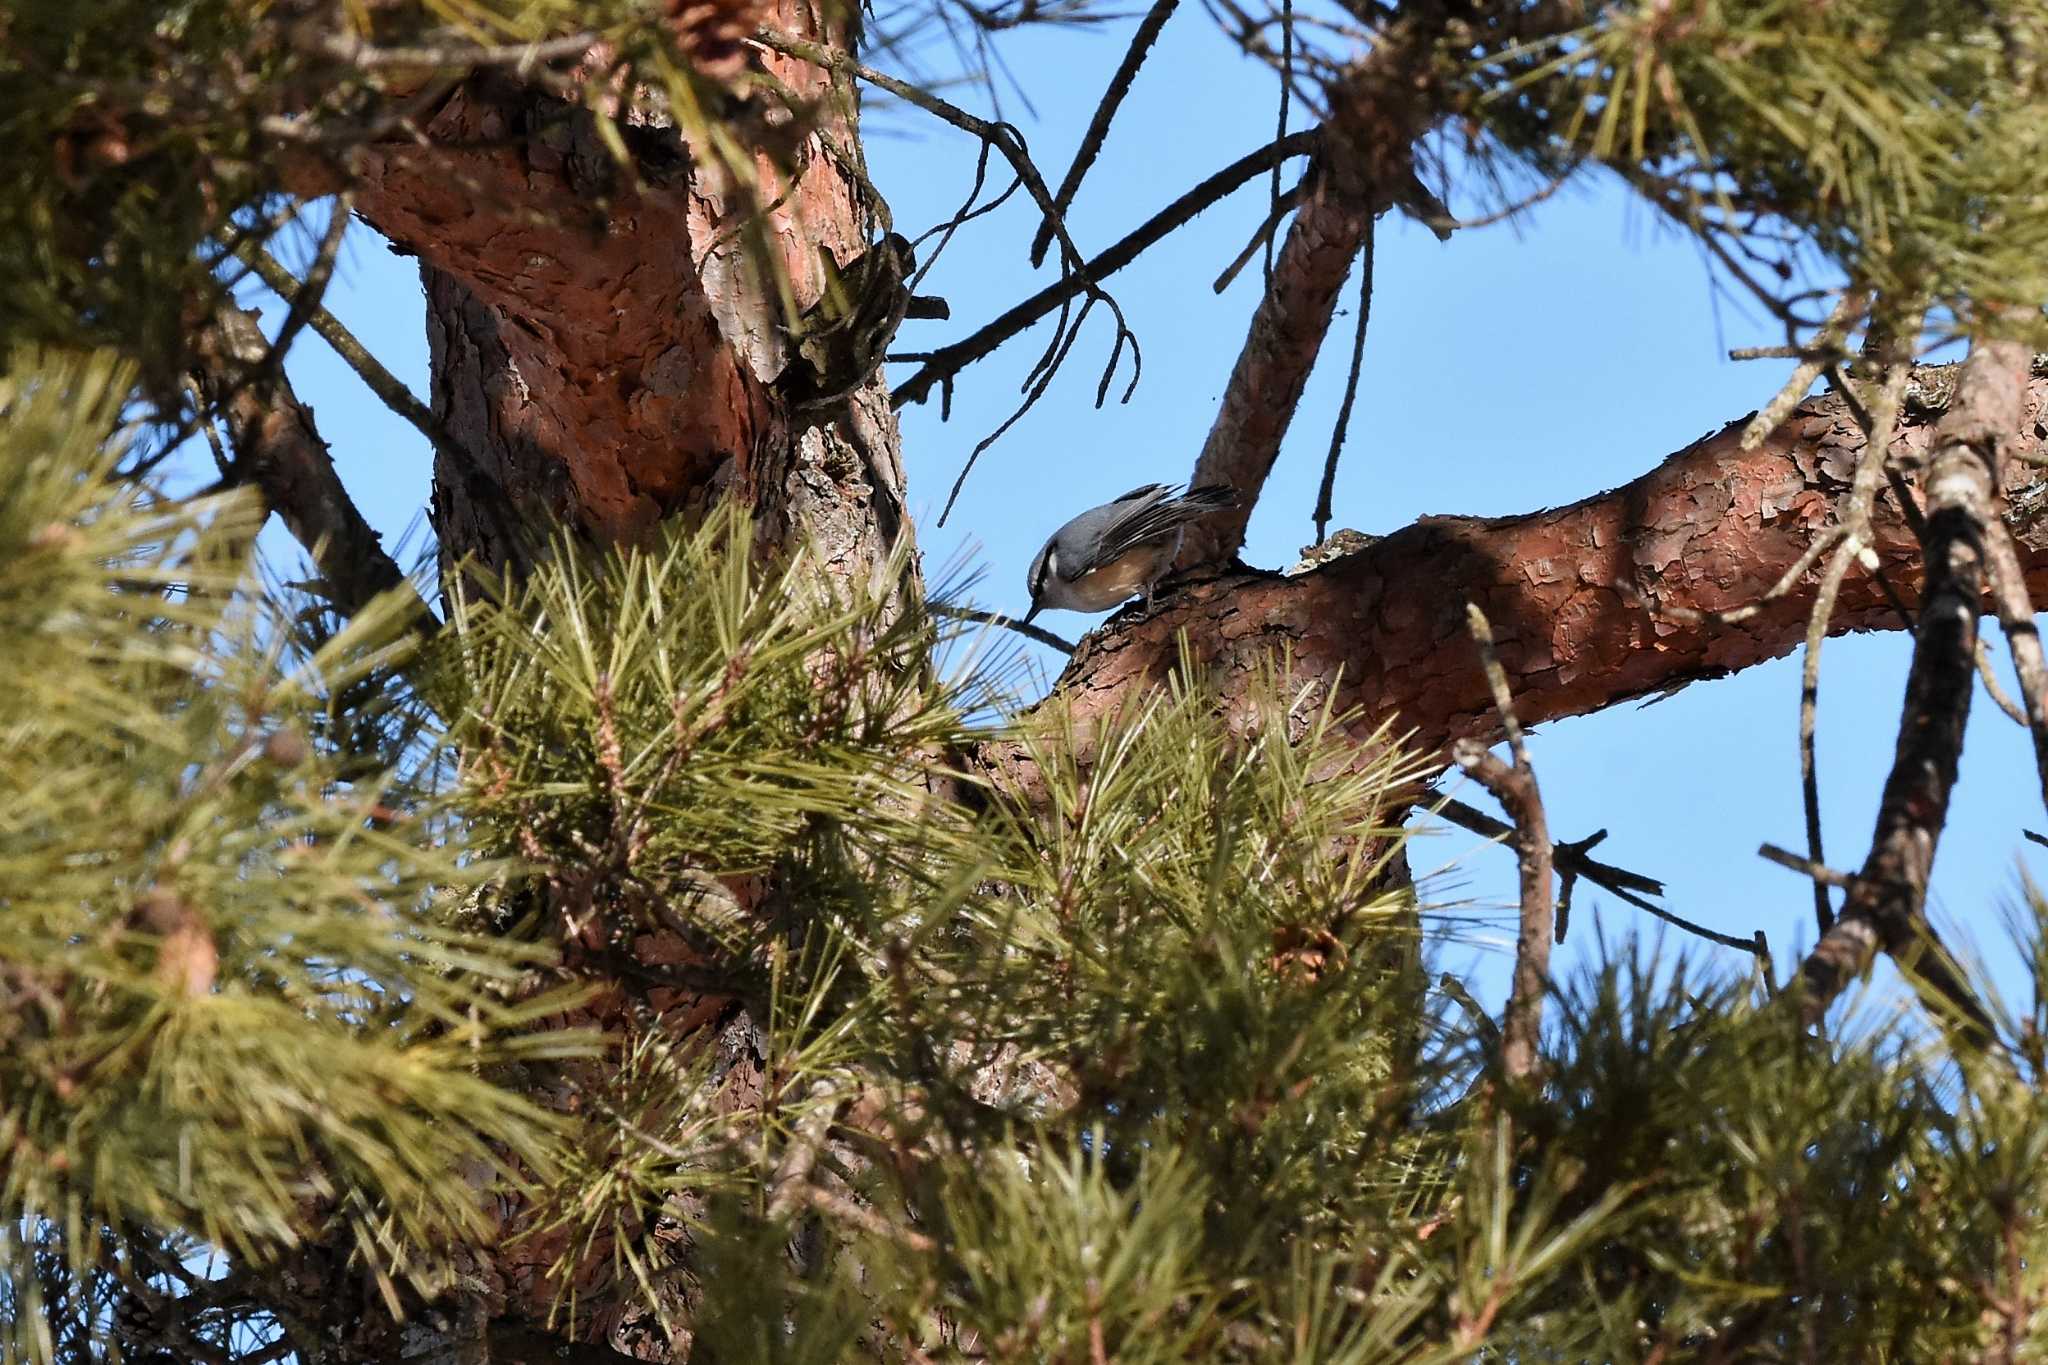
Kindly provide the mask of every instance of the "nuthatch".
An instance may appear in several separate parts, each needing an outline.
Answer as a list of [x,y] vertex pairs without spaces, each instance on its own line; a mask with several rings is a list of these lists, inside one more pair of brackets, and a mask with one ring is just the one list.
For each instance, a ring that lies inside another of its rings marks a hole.
[[1032,604],[1025,623],[1047,608],[1094,612],[1107,610],[1142,592],[1150,608],[1154,589],[1178,555],[1186,524],[1235,503],[1234,491],[1224,486],[1202,486],[1177,496],[1174,486],[1154,483],[1143,486],[1072,518],[1054,533],[1032,562],[1027,582]]

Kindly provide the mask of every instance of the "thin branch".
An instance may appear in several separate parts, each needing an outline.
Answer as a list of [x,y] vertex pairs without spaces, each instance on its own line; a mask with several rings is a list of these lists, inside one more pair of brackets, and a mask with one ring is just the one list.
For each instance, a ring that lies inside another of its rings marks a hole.
[[[1279,93],[1275,139],[1286,136],[1295,70],[1294,22],[1293,0],[1282,0],[1281,33],[1281,50],[1279,62]],[[1268,221],[1271,226],[1262,234],[1264,242],[1263,280],[1270,288],[1274,263],[1272,233],[1284,211],[1280,171],[1276,165],[1271,174],[1269,197],[1271,206]],[[1224,285],[1219,283],[1216,292],[1221,293]]]
[[287,315],[265,361],[265,368],[251,375],[252,381],[260,379],[272,371],[270,367],[280,366],[291,345],[321,305],[353,214],[353,192],[345,187],[334,196],[329,218],[314,260],[298,288],[286,297]]
[[1513,711],[1507,679],[1496,654],[1489,624],[1477,605],[1467,604],[1468,622],[1515,761],[1511,767],[1493,755],[1482,741],[1465,737],[1452,746],[1453,761],[1500,800],[1513,822],[1520,877],[1520,922],[1511,992],[1502,1027],[1502,1068],[1510,1083],[1519,1084],[1532,1080],[1538,1072],[1543,999],[1547,986],[1554,919],[1552,845],[1537,783]]
[[[251,480],[314,560],[330,598],[339,610],[353,615],[380,593],[411,586],[344,489],[308,410],[297,400],[282,374],[251,383],[243,379],[269,350],[254,313],[230,305],[222,309],[202,341],[199,381],[210,402],[222,408],[237,456],[236,473]],[[426,633],[438,628],[438,621],[415,593],[415,625]]]
[[930,1253],[937,1249],[938,1243],[928,1235],[892,1222],[873,1210],[819,1186],[813,1185],[806,1189],[806,1198],[809,1204],[820,1212],[848,1223],[866,1233],[895,1243],[913,1252]]
[[1976,662],[1980,680],[1991,699],[2007,717],[2023,728],[2029,728],[2030,722],[2026,710],[2007,693],[1997,675],[1987,642],[1980,636],[1978,643]]
[[1853,886],[1855,878],[1807,857],[1796,854],[1767,842],[1759,846],[1758,855],[1766,860],[1808,877],[1817,884],[1845,890]]
[[1238,491],[1238,506],[1189,529],[1175,565],[1179,571],[1226,562],[1241,548],[1246,527],[1277,457],[1325,338],[1339,296],[1374,217],[1375,193],[1341,177],[1319,157],[1306,174],[1304,196],[1291,222],[1270,285],[1259,300],[1213,422],[1189,481],[1191,486],[1224,485]]
[[1360,292],[1357,318],[1344,393],[1335,422],[1312,517],[1315,529],[1314,542],[1320,544],[1325,538],[1325,529],[1333,514],[1332,503],[1336,473],[1348,430],[1362,369],[1362,362],[1370,316],[1374,280],[1375,228],[1368,222],[1360,254]]
[[[1599,836],[1571,843],[1557,843],[1553,849],[1553,861],[1561,876],[1578,877],[1604,889],[1626,903],[1681,930],[1720,945],[1752,953],[1769,960],[1760,932],[1747,939],[1725,934],[1678,915],[1647,899],[1646,895],[1663,895],[1665,886],[1658,880],[1589,858],[1586,853]],[[1449,822],[1496,841],[1512,834],[1514,828],[1456,799],[1444,799],[1431,808]]]
[[927,608],[932,614],[941,617],[1002,627],[1070,655],[1075,651],[1077,645],[1043,628],[1000,613],[927,602]]
[[1847,291],[1804,350],[1806,354],[1777,394],[1756,413],[1743,432],[1743,449],[1752,449],[1781,424],[1790,413],[1805,397],[1826,366],[1845,357],[1840,345],[1844,337],[1869,312],[1869,295],[1862,291]]
[[443,43],[393,47],[377,47],[346,31],[301,39],[301,45],[324,56],[366,70],[396,67],[466,69],[503,65],[521,69],[582,58],[599,40],[599,34],[587,32],[525,44],[481,45],[457,38]]
[[[387,407],[412,425],[444,455],[455,454],[452,444],[428,408],[331,313],[316,302],[307,311],[309,324]],[[247,242],[235,253],[249,263],[266,285],[295,307],[303,295],[304,286],[291,272],[260,246]]]
[[[1850,567],[1862,558],[1873,535],[1871,525],[1878,489],[1888,465],[1890,446],[1911,373],[1910,356],[1902,344],[1888,344],[1883,379],[1874,400],[1866,406],[1846,376],[1838,368],[1832,373],[1866,436],[1852,480],[1851,490],[1838,511],[1839,540],[1831,553],[1807,619],[1803,654],[1798,734],[1804,824],[1810,862],[1817,866],[1825,863],[1816,745],[1819,669],[1822,650],[1843,581]],[[1835,919],[1826,886],[1816,878],[1811,885],[1818,934],[1825,936]],[[1914,311],[1900,334],[1909,335],[1917,329],[1921,313]]]
[[[1268,259],[1264,275],[1269,285],[1271,276],[1271,244],[1282,220],[1299,205],[1305,185],[1297,185],[1284,192],[1276,190],[1272,195],[1268,214],[1244,246],[1211,284],[1212,292],[1219,295],[1225,292],[1237,276],[1263,245],[1266,249]],[[1278,178],[1280,167],[1276,163],[1272,174]]]
[[924,361],[921,369],[893,389],[892,404],[897,407],[925,401],[934,387],[947,383],[963,369],[993,353],[1001,344],[1032,326],[1082,293],[1090,281],[1099,282],[1132,263],[1146,250],[1271,167],[1313,152],[1321,142],[1320,129],[1303,130],[1245,155],[1193,187],[1077,271],[1025,299],[963,339],[932,351],[891,358]]
[[[1053,198],[1057,217],[1063,220],[1086,174],[1092,167],[1106,141],[1110,125],[1165,24],[1178,5],[1179,0],[1155,0],[1138,27],[1091,120],[1073,160]],[[1029,259],[1033,268],[1041,265],[1054,232],[1055,218],[1048,215],[1037,231],[1030,246]]]
[[1468,627],[1479,653],[1483,672],[1495,708],[1499,716],[1516,768],[1526,770],[1529,766],[1522,729],[1514,711],[1510,686],[1505,671],[1500,662],[1489,622],[1477,605],[1467,602]]

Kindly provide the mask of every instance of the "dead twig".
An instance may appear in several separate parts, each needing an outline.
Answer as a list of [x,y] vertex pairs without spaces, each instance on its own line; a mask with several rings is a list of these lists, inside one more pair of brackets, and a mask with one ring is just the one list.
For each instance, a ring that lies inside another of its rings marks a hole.
[[[2044,803],[2048,805],[2048,665],[2023,571],[2010,534],[2002,521],[1993,518],[1984,529],[1984,553],[1989,574],[1992,599],[2011,654],[2025,711],[2017,717],[2029,729]],[[1987,688],[2009,715],[2018,710],[1998,687],[1988,659],[1980,653],[1980,661]]]
[[928,608],[934,616],[1002,627],[1070,655],[1075,651],[1077,645],[1043,628],[1000,613],[928,602]]
[[1316,544],[1324,541],[1326,528],[1333,514],[1334,483],[1357,393],[1370,316],[1374,277],[1375,229],[1368,223],[1360,253],[1360,291],[1357,317],[1345,388],[1333,429],[1312,517]]
[[1847,291],[1812,339],[1801,349],[1802,357],[1792,374],[1777,394],[1758,411],[1744,430],[1741,440],[1742,449],[1753,449],[1780,424],[1802,400],[1826,367],[1846,357],[1841,341],[1869,312],[1870,299],[1866,291]]
[[[1114,318],[1115,338],[1097,387],[1096,406],[1102,406],[1128,346],[1133,372],[1122,398],[1127,402],[1142,373],[1142,352],[1117,302],[1087,272],[1087,264],[1068,231],[1062,213],[1029,154],[1022,134],[1010,123],[984,120],[924,90],[863,65],[852,54],[763,26],[755,31],[754,41],[767,49],[873,85],[976,137],[1003,156],[1044,215],[1061,247],[1062,273],[1080,276],[1080,289],[1090,305],[1103,304]],[[1057,338],[1048,348],[1049,370],[1042,378],[1026,377],[1027,395],[1017,412],[975,449],[937,522],[943,526],[958,490],[980,453],[1027,412],[1047,389],[1052,374],[1071,348],[1073,337]],[[1084,307],[1071,328],[1076,335],[1090,308]]]
[[[1115,116],[1166,23],[1180,0],[1155,0],[1139,24],[1094,113],[1073,160],[1054,195],[1054,205],[1061,219],[1071,206],[1082,181],[1100,154]],[[1030,246],[1029,261],[1034,268],[1042,264],[1054,232],[1054,218],[1048,215],[1037,231]]]
[[1510,997],[1503,1020],[1501,1053],[1504,1076],[1515,1085],[1533,1080],[1538,1072],[1543,1001],[1546,990],[1554,918],[1552,845],[1536,779],[1528,759],[1520,726],[1515,718],[1507,678],[1496,653],[1489,624],[1477,605],[1467,604],[1468,621],[1513,757],[1512,766],[1501,761],[1479,740],[1463,737],[1452,746],[1453,761],[1500,800],[1513,822],[1520,875],[1520,923]]
[[943,390],[957,374],[1083,293],[1088,281],[1099,282],[1127,266],[1155,244],[1274,165],[1312,153],[1320,143],[1321,131],[1311,128],[1255,150],[1203,180],[1078,270],[1022,301],[965,338],[929,352],[896,354],[892,359],[923,361],[921,368],[893,390],[892,403],[897,407],[925,401],[936,386]]

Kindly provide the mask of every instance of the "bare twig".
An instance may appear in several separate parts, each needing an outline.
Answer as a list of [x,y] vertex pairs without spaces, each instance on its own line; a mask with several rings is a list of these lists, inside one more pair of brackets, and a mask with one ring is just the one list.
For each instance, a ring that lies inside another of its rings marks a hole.
[[[443,454],[453,454],[452,445],[429,409],[356,338],[337,318],[316,301],[306,310],[309,324],[387,407],[411,424]],[[265,283],[294,307],[305,297],[303,285],[291,272],[261,247],[249,242],[238,249],[236,254],[250,264]]]
[[1845,293],[1831,314],[1803,349],[1803,357],[1779,392],[1758,411],[1744,430],[1741,443],[1744,449],[1753,449],[1779,425],[1802,400],[1827,365],[1847,357],[1841,346],[1844,337],[1869,311],[1869,296],[1865,292],[1852,290]]
[[[1053,200],[1057,214],[1063,218],[1075,198],[1081,182],[1098,157],[1113,119],[1165,24],[1178,5],[1179,0],[1155,0],[1139,24],[1119,66],[1110,81]],[[1049,216],[1040,226],[1031,243],[1029,258],[1033,267],[1041,265],[1054,231],[1054,220]]]
[[1853,885],[1855,878],[1830,867],[1766,842],[1758,848],[1759,857],[1806,876],[1818,884],[1846,890]]
[[947,385],[954,376],[1084,292],[1088,281],[1099,282],[1127,266],[1159,241],[1272,166],[1312,153],[1320,143],[1321,132],[1312,128],[1253,151],[1203,180],[1072,274],[1025,299],[967,337],[930,352],[896,356],[891,358],[924,361],[922,368],[893,390],[892,403],[898,407],[924,401],[935,386]]
[[890,1221],[874,1210],[820,1186],[812,1185],[806,1188],[805,1195],[810,1205],[821,1212],[851,1225],[866,1233],[895,1243],[914,1252],[929,1253],[937,1249],[938,1243],[928,1235]]
[[[1044,215],[1060,245],[1062,271],[1080,276],[1080,292],[1109,310],[1115,321],[1115,339],[1098,386],[1097,405],[1103,403],[1127,345],[1131,351],[1132,377],[1124,396],[1127,401],[1143,369],[1138,340],[1128,325],[1117,302],[1087,273],[1087,265],[1065,226],[1064,217],[1029,154],[1021,133],[1011,124],[982,119],[918,87],[865,66],[846,52],[765,27],[755,31],[754,40],[768,49],[874,85],[991,145],[1004,157]],[[1026,399],[1026,410],[1045,387],[1040,383]],[[1058,348],[1061,359],[1072,343]]]
[[1988,645],[1980,635],[1976,655],[1976,662],[1980,680],[1991,699],[2007,717],[2023,728],[2030,727],[2030,720],[2024,708],[2007,693],[1997,675]]
[[[1282,220],[1299,205],[1304,186],[1298,185],[1284,192],[1275,191],[1271,199],[1268,214],[1244,246],[1212,283],[1212,292],[1222,295],[1252,258],[1263,246],[1267,253],[1265,276],[1269,285],[1271,274],[1271,244]],[[1280,167],[1276,163],[1272,174],[1278,178]]]
[[[1873,535],[1871,524],[1877,493],[1887,469],[1891,442],[1911,372],[1910,353],[1902,341],[1887,344],[1883,377],[1873,401],[1866,405],[1839,367],[1833,376],[1866,435],[1849,491],[1838,511],[1839,536],[1831,552],[1809,614],[1802,658],[1802,681],[1798,731],[1803,813],[1809,858],[1814,865],[1825,865],[1816,747],[1819,669],[1822,651],[1840,589],[1850,567],[1863,559]],[[1811,884],[1818,933],[1825,935],[1835,920],[1826,885],[1816,878]],[[1917,328],[1920,314],[1915,310],[1900,334],[1909,335]]]
[[1332,500],[1337,469],[1347,434],[1359,383],[1370,316],[1374,278],[1375,230],[1368,222],[1361,249],[1359,270],[1361,279],[1357,318],[1344,393],[1334,425],[1312,517],[1317,544],[1324,540],[1326,527],[1333,514]]
[[287,314],[264,362],[266,367],[280,366],[291,345],[321,305],[353,213],[353,192],[345,187],[334,196],[329,219],[314,259],[298,289],[286,296]]
[[[2048,804],[2048,665],[2024,575],[2010,534],[2001,520],[1993,519],[1986,525],[1984,549],[1994,604],[2012,656],[2025,710],[2023,720],[2031,735],[2043,801]],[[1998,688],[1987,658],[1982,660],[1987,687],[2009,714],[2015,709]]]
[[1514,758],[1513,766],[1500,762],[1479,739],[1464,738],[1454,743],[1451,754],[1460,767],[1499,799],[1513,821],[1520,874],[1520,923],[1510,997],[1502,1027],[1502,1070],[1512,1084],[1532,1080],[1538,1072],[1543,997],[1548,985],[1548,968],[1554,921],[1552,845],[1537,784],[1513,710],[1506,675],[1499,662],[1486,618],[1476,605],[1467,604],[1468,621]]
[[1043,628],[1000,613],[928,602],[927,607],[935,616],[997,626],[1012,630],[1033,640],[1071,655],[1078,645]]
[[[1276,139],[1286,135],[1295,73],[1294,22],[1293,0],[1282,0],[1281,29],[1281,50],[1279,60],[1279,94],[1275,133]],[[1272,235],[1284,210],[1280,171],[1277,166],[1271,172],[1269,226],[1262,234],[1264,248],[1263,277],[1265,284],[1270,288],[1274,262]],[[1216,292],[1221,293],[1224,286],[1220,281]]]
[[[1606,890],[1628,904],[1686,932],[1721,945],[1754,953],[1766,961],[1770,960],[1759,930],[1750,940],[1724,934],[1673,913],[1645,898],[1645,894],[1663,895],[1663,883],[1584,856],[1593,839],[1571,844],[1556,844],[1553,850],[1553,860],[1561,875],[1580,877]],[[1492,840],[1512,835],[1513,828],[1457,800],[1445,800],[1433,808],[1446,819]]]

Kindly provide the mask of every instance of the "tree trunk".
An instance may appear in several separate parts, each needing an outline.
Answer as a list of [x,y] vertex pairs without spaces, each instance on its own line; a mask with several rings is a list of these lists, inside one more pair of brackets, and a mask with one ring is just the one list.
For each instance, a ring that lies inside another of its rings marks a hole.
[[[512,81],[478,78],[454,93],[424,127],[425,145],[386,144],[367,155],[358,212],[397,244],[421,257],[430,346],[432,410],[448,438],[435,462],[431,514],[446,569],[465,563],[515,575],[547,549],[535,536],[558,526],[593,542],[644,543],[666,522],[734,496],[752,509],[763,549],[803,536],[822,553],[828,575],[869,574],[907,534],[898,426],[877,368],[841,402],[800,404],[778,382],[791,358],[778,291],[749,266],[744,228],[755,203],[770,203],[767,232],[800,310],[817,301],[826,286],[821,250],[846,267],[888,226],[841,155],[860,156],[855,89],[809,65],[769,54],[764,66],[819,114],[796,151],[795,186],[786,185],[765,153],[754,158],[761,184],[750,192],[676,129],[640,122],[628,127],[640,183],[629,183],[611,162],[590,115]],[[460,1284],[430,1305],[412,1304],[403,1329],[357,1293],[332,1293],[302,1306],[341,1359],[451,1362],[668,1360],[677,1350],[640,1307],[638,1285],[616,1274],[606,1246],[588,1258],[574,1323],[548,1322],[556,1286],[541,1273],[559,1247],[523,1244],[465,1268]],[[660,1017],[678,1037],[715,1030],[728,1105],[760,1103],[765,1079],[752,1022],[737,1002],[706,997],[672,1004]],[[782,0],[757,20],[843,48],[858,35],[796,0]],[[587,1023],[624,1027],[644,1002],[626,982],[593,1005]],[[298,1278],[339,1288],[358,1279],[316,1251]],[[734,894],[752,904],[768,889],[742,885]],[[921,593],[912,557],[902,591]]]

